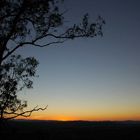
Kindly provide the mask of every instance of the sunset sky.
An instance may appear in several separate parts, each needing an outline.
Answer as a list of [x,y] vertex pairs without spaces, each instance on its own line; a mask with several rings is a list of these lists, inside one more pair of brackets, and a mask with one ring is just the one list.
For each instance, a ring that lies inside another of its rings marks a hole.
[[38,72],[39,78],[36,78],[34,82],[34,89],[30,90],[23,90],[21,97],[24,99],[28,100],[29,109],[39,104],[40,108],[48,105],[48,109],[45,111],[41,111],[33,114],[29,119],[64,120],[140,120],[140,1],[138,0],[65,0],[65,1],[60,8],[68,10],[65,15],[66,25],[73,23],[79,23],[82,17],[85,13],[89,13],[91,19],[95,20],[98,15],[104,17],[106,24],[103,29],[104,37],[88,38],[90,39],[85,38],[68,41],[62,44],[54,45],[47,48],[34,48],[28,47],[18,51],[25,56],[34,56],[39,60],[40,64],[38,68]]

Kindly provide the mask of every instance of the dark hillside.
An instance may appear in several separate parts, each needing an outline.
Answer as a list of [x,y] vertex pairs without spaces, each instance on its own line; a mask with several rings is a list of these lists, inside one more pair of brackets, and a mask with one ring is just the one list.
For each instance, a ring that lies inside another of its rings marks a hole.
[[140,122],[129,121],[121,122],[97,122],[77,121],[70,121],[66,122],[56,121],[12,121],[5,125],[1,132],[0,130],[1,136],[2,136],[6,139],[21,139],[19,140],[25,139],[23,140],[30,138],[34,140],[79,140],[77,139],[84,140],[97,140],[101,139],[102,140],[140,140]]

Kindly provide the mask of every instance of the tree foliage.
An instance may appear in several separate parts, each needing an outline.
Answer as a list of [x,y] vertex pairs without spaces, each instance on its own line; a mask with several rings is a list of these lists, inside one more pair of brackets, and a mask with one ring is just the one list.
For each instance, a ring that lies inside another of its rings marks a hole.
[[29,116],[31,112],[29,111],[24,111],[24,107],[25,109],[27,106],[27,101],[23,101],[19,99],[18,98],[17,93],[22,91],[25,88],[29,89],[32,88],[33,83],[33,79],[36,75],[36,70],[38,63],[38,61],[33,57],[28,57],[24,59],[19,55],[12,55],[7,61],[3,63],[3,64],[1,67],[1,75],[2,75],[0,83],[0,118],[3,119],[3,118],[8,119],[14,118],[18,116]]
[[[21,111],[27,106],[27,102],[23,102],[17,97],[17,93],[24,88],[28,88],[28,89],[32,87],[33,82],[30,78],[34,77],[36,69],[38,63],[35,58],[31,57],[25,58],[27,59],[22,59],[20,55],[16,56],[12,54],[19,48],[28,46],[41,47],[45,47],[52,44],[63,43],[64,41],[81,37],[94,37],[98,35],[101,36],[103,35],[102,31],[102,27],[105,22],[103,18],[99,16],[93,23],[90,23],[88,14],[84,15],[80,24],[75,24],[67,29],[63,29],[63,25],[65,24],[64,19],[64,13],[60,11],[60,4],[63,0],[1,0],[0,3],[0,63],[0,106],[1,118],[6,117],[10,115],[14,115],[11,117],[15,117],[20,115],[24,115],[24,114],[16,112]],[[34,108],[33,110],[25,112],[30,114],[32,111],[36,111],[42,108]],[[43,40],[47,40],[44,42]]]
[[[68,39],[72,39],[80,37],[94,37],[98,35],[102,35],[102,26],[105,22],[102,17],[99,16],[95,22],[94,23],[90,23],[89,21],[88,14],[87,14],[83,17],[82,22],[78,25],[75,24],[71,27],[66,28],[68,29],[62,30],[61,28],[65,22],[64,21],[64,16],[63,12],[61,13],[59,9],[59,4],[60,0],[6,0],[1,0],[0,3],[0,23],[1,21],[0,28],[0,59],[1,61],[8,57],[10,55],[17,49],[21,47],[29,45],[41,47],[44,47],[52,44],[59,43],[63,42]],[[39,43],[45,38],[45,40],[47,40],[45,44]],[[10,44],[10,43],[14,44],[12,48]],[[50,37],[52,39],[49,41]]]

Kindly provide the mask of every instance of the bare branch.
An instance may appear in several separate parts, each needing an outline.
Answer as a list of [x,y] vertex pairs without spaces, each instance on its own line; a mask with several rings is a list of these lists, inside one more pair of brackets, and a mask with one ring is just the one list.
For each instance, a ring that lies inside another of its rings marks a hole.
[[[39,37],[34,40],[30,42],[27,42],[21,43],[14,48],[10,51],[8,51],[6,55],[1,59],[4,60],[9,56],[12,54],[14,53],[12,52],[15,52],[18,48],[23,46],[26,45],[30,45],[38,47],[46,47],[50,45],[55,44],[63,43],[69,38],[62,38],[66,40],[60,41],[61,40],[50,42],[51,43],[47,43],[43,45],[38,44],[35,42],[39,41],[39,40],[44,38],[46,36],[41,37],[43,38]],[[59,39],[61,39],[60,37]]]
[[51,45],[54,44],[64,43],[66,40],[62,40],[64,41],[56,41],[45,44],[44,45],[34,44],[32,45],[39,47],[46,47]]
[[18,45],[13,49],[6,54],[2,59],[2,62],[4,60],[14,52],[20,47],[23,45],[21,44]]
[[35,107],[31,110],[26,111],[21,113],[19,113],[13,112],[15,113],[11,112],[5,112],[7,111],[3,112],[8,115],[12,115],[11,114],[15,116],[13,116],[5,119],[7,119],[7,120],[16,118],[17,117],[19,116],[26,117],[32,116],[30,115],[34,112],[40,111],[39,110],[43,111],[47,109],[48,108],[48,104],[46,107],[42,108],[37,108],[38,106]]

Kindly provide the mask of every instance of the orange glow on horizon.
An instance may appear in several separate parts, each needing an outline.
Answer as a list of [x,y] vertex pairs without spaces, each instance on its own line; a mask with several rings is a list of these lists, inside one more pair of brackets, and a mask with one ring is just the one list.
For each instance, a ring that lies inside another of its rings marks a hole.
[[109,112],[102,110],[104,111],[98,111],[98,110],[94,112],[90,110],[84,113],[85,112],[77,112],[73,110],[74,111],[64,112],[57,112],[57,110],[54,112],[49,111],[47,112],[34,112],[31,116],[26,118],[22,117],[18,117],[17,119],[21,119],[34,120],[50,120],[67,121],[74,121],[78,120],[89,121],[124,121],[129,120],[140,121],[140,113],[135,111],[134,112],[124,111],[118,111],[118,112],[113,110],[107,111]]
[[36,116],[32,116],[27,118],[22,117],[18,117],[17,119],[21,119],[32,120],[50,120],[63,121],[70,121],[79,120],[79,119],[72,117],[64,116],[50,117],[46,117]]
[[40,115],[33,115],[31,116],[26,118],[20,117],[18,117],[18,119],[22,119],[33,120],[54,120],[58,121],[56,120],[61,121],[74,121],[78,120],[89,121],[122,121],[129,120],[140,121],[140,115],[133,116],[129,115],[128,116],[122,115],[114,116],[116,115],[112,116],[114,115],[110,116],[104,116],[106,115],[102,116],[96,116],[90,117],[92,116],[88,117],[89,116],[84,117],[80,116],[82,117],[78,116],[80,117],[68,116],[64,116],[66,115],[62,116],[62,115],[58,116]]

